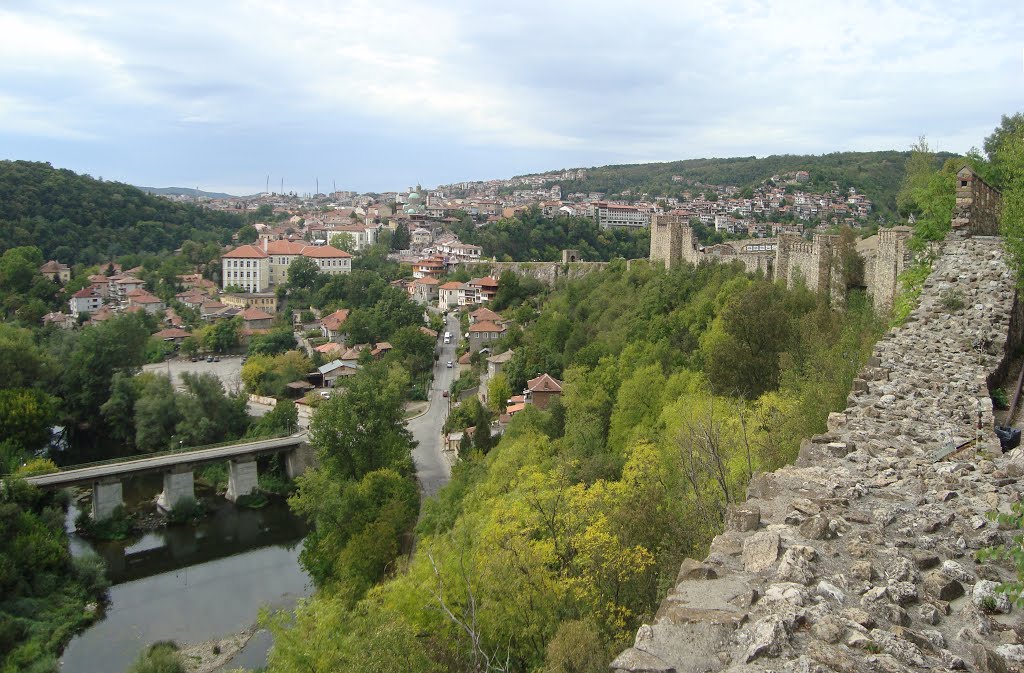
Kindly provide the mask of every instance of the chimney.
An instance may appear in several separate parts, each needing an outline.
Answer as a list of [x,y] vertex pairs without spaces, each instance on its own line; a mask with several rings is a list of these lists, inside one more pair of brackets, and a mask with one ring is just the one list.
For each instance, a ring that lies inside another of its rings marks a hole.
[[267,253],[268,247],[268,237],[264,236],[261,236],[263,251]]

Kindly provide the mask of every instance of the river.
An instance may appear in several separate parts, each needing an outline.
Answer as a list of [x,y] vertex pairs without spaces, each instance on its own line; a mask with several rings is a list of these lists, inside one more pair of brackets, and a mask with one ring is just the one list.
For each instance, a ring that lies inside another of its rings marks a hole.
[[[251,628],[261,607],[287,608],[312,592],[312,583],[297,561],[306,529],[279,497],[260,510],[243,509],[197,486],[197,493],[213,511],[197,525],[162,528],[123,543],[92,543],[74,533],[74,521],[78,511],[73,505],[68,512],[67,525],[73,554],[96,552],[105,559],[112,585],[105,617],[72,640],[62,656],[61,673],[123,673],[147,645],[164,639],[183,643],[200,643]],[[417,443],[413,456],[423,497],[432,497],[451,477],[450,457],[444,454],[440,437],[449,401],[443,394],[454,381],[456,370],[445,365],[457,355],[455,344],[440,344],[428,409],[407,423]],[[153,510],[152,500],[163,486],[159,474],[123,481],[125,504],[131,509]],[[272,640],[269,634],[260,630],[222,669],[264,667]],[[449,315],[445,329],[459,332],[458,317]]]
[[[158,640],[173,640],[179,643],[198,643],[251,628],[261,607],[290,608],[298,598],[311,594],[311,582],[297,561],[305,531],[303,525],[289,510],[283,499],[276,498],[259,510],[242,509],[219,497],[198,491],[213,511],[198,524],[162,528],[121,543],[96,543],[82,539],[74,531],[75,506],[69,510],[67,522],[73,554],[95,552],[105,559],[112,583],[105,617],[72,640],[62,656],[61,673],[122,673],[146,646]],[[271,638],[259,632],[228,666],[264,666]],[[125,500],[131,506],[153,497],[160,487],[153,479],[142,478],[125,483]]]

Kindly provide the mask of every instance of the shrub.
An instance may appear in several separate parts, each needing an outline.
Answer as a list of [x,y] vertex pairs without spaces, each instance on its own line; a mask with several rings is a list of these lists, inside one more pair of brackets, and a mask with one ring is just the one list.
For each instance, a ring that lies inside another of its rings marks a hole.
[[966,306],[963,295],[959,290],[950,289],[941,293],[940,298],[941,304],[946,311],[953,313],[961,310]]
[[155,643],[145,650],[128,670],[128,673],[186,673],[187,670],[175,643],[167,641]]
[[235,504],[240,507],[255,509],[261,508],[267,505],[269,501],[265,494],[259,491],[255,491],[255,492],[238,497]]
[[1005,410],[1009,408],[1009,402],[1005,390],[999,388],[991,391],[991,398],[996,409]]
[[80,512],[75,521],[76,528],[83,537],[107,541],[124,540],[134,531],[134,519],[123,506],[118,506],[108,518],[98,521],[94,521],[89,512],[84,510]]
[[72,561],[73,571],[89,595],[100,595],[109,588],[110,582],[106,575],[106,569],[105,562],[97,554],[89,554],[78,557],[73,557]]
[[172,524],[179,524],[192,521],[203,516],[205,512],[204,506],[194,498],[188,497],[181,500],[174,505],[167,513],[168,522]]

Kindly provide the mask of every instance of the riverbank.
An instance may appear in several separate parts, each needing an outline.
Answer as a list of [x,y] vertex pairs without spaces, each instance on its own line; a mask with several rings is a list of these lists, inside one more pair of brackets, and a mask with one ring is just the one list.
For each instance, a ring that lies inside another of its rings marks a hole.
[[242,649],[257,631],[256,626],[251,626],[243,631],[220,638],[216,638],[195,644],[180,646],[179,654],[186,666],[188,673],[210,673],[230,662]]

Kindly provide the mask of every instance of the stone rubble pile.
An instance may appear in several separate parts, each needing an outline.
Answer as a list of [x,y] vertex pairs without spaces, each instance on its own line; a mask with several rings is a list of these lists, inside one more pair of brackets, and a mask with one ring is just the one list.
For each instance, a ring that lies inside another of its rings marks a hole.
[[[620,672],[837,672],[948,670],[1013,671],[1024,665],[1024,625],[1017,610],[995,587],[1015,576],[1006,564],[974,561],[977,549],[1010,543],[1013,534],[985,516],[990,511],[1009,512],[1024,490],[1024,450],[1002,454],[992,429],[994,420],[985,378],[1003,362],[1016,293],[999,238],[954,235],[945,241],[917,308],[905,325],[885,336],[853,387],[845,412],[829,415],[828,432],[804,441],[797,464],[753,478],[746,502],[729,508],[725,532],[716,537],[705,561],[687,560],[651,624],[640,627],[634,644],[611,664]],[[971,440],[975,443],[954,454],[949,450]]]

